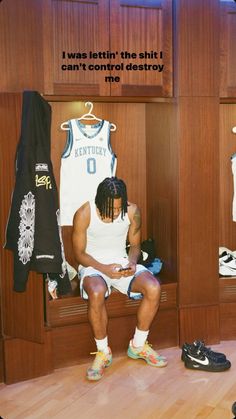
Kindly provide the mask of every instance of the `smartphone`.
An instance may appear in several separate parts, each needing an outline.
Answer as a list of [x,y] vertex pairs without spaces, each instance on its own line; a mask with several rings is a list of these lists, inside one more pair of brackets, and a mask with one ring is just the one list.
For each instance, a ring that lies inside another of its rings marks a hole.
[[131,268],[129,267],[123,267],[121,268],[117,271],[121,272],[129,270],[131,270]]

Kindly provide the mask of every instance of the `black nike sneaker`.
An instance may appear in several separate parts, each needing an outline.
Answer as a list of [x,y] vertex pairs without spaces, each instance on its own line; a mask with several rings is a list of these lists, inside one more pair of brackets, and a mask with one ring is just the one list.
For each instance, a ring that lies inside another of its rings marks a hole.
[[182,354],[181,359],[185,362],[185,368],[202,370],[214,372],[219,372],[224,371],[230,368],[231,364],[224,354],[212,351],[210,348],[205,347],[204,342],[200,341],[196,341],[192,343],[194,344],[189,344],[185,343],[182,348]]
[[[232,406],[232,412],[236,417],[236,402],[234,402]],[[234,417],[233,419],[235,419]]]
[[222,362],[226,361],[226,357],[225,354],[218,352],[213,351],[209,348],[205,346],[203,341],[197,340],[192,343],[193,344],[184,343],[182,347],[182,351],[181,360],[184,362],[188,354],[198,357],[199,354],[205,355],[209,357],[216,362]]
[[189,369],[202,370],[212,372],[220,372],[228,370],[231,366],[231,365],[230,361],[226,359],[225,361],[220,362],[216,362],[206,355],[204,355],[200,354],[198,357],[196,356],[187,355],[187,357],[184,362],[185,363],[185,367]]

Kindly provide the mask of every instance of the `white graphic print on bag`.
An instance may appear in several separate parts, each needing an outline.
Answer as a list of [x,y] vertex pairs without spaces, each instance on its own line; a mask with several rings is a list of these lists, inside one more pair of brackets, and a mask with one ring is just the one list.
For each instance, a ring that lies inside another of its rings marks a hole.
[[19,228],[20,236],[18,242],[18,252],[20,261],[25,265],[29,261],[33,251],[34,245],[34,236],[35,214],[35,196],[30,192],[26,195],[24,195],[20,209],[19,213],[20,217],[20,221]]

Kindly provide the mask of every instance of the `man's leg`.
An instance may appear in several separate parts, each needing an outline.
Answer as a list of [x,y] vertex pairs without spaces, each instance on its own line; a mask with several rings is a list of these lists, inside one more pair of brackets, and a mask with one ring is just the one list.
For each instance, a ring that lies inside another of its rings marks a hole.
[[83,287],[86,292],[88,296],[88,316],[94,335],[95,339],[104,339],[107,335],[107,328],[108,320],[106,308],[105,303],[105,294],[107,290],[107,287],[103,279],[99,276],[94,276],[90,277],[85,277],[83,283]]
[[131,292],[138,292],[143,294],[143,298],[138,309],[137,316],[137,325],[138,329],[146,331],[150,329],[151,324],[157,311],[159,307],[160,299],[160,294],[161,294],[159,282],[157,280],[150,272],[144,271],[137,276],[133,282],[131,288]]
[[166,359],[153,350],[146,342],[151,324],[159,307],[160,299],[160,285],[156,278],[149,272],[146,271],[141,273],[136,277],[131,286],[131,291],[133,292],[142,293],[143,297],[137,312],[137,325],[133,339],[130,343],[128,354],[132,359],[144,359],[149,364],[158,367],[162,367],[167,365]]
[[87,378],[94,381],[99,380],[103,375],[104,369],[110,365],[112,361],[112,356],[110,348],[108,347],[107,328],[108,320],[106,308],[105,303],[105,294],[107,290],[107,287],[103,279],[99,276],[91,276],[93,277],[86,276],[83,281],[83,287],[86,292],[88,296],[88,317],[93,331],[96,344],[97,350],[96,356],[92,366],[87,371]]

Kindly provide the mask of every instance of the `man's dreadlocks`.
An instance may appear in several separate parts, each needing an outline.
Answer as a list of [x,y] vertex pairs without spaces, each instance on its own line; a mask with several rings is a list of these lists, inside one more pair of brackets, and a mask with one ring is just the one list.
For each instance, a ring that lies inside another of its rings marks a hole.
[[114,203],[114,199],[118,199],[121,198],[121,214],[122,220],[127,211],[127,193],[126,186],[123,180],[119,179],[116,177],[112,177],[110,178],[105,178],[98,186],[96,195],[95,199],[95,203],[99,211],[101,218],[110,218],[114,221],[113,207]]

